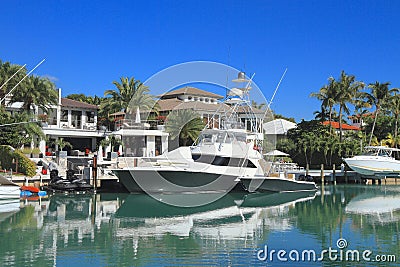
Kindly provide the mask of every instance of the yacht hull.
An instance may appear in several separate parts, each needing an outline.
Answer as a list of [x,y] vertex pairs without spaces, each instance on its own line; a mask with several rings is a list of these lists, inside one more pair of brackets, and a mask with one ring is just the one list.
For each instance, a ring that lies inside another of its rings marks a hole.
[[378,157],[356,156],[352,158],[348,158],[344,159],[347,165],[353,170],[362,175],[371,176],[375,175],[379,176],[400,175],[400,161],[396,160],[392,158],[384,157]]
[[240,180],[244,187],[248,192],[284,192],[307,191],[313,191],[317,190],[316,184],[313,182],[299,181],[285,178],[273,177],[259,177],[240,177]]
[[161,193],[206,192],[229,192],[235,187],[238,182],[234,180],[238,177],[233,175],[204,172],[194,172],[186,170],[160,170],[136,168],[126,169],[118,169],[112,170],[128,191],[132,193],[138,192],[157,193]]
[[20,197],[20,190],[18,186],[8,185],[0,185],[0,199],[21,198]]

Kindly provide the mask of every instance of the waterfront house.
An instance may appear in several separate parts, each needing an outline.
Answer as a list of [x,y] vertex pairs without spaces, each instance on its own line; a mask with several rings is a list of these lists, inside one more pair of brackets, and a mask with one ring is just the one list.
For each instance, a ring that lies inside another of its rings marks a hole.
[[[168,134],[159,130],[145,129],[146,124],[140,125],[141,123],[132,126],[128,121],[123,122],[123,131],[120,127],[114,131],[109,130],[103,126],[98,127],[98,106],[66,98],[61,97],[61,89],[58,89],[58,104],[50,107],[49,111],[45,112],[36,106],[33,108],[33,112],[41,123],[43,132],[46,138],[42,140],[38,140],[40,152],[44,155],[52,155],[58,150],[57,139],[62,138],[71,144],[73,148],[67,148],[69,156],[81,156],[90,154],[96,151],[101,140],[106,139],[113,135],[119,138],[126,137],[135,144],[135,150],[127,146],[125,154],[131,156],[140,156],[155,155],[158,150],[159,154],[168,149]],[[19,112],[23,103],[6,104],[6,109],[11,112]],[[109,145],[106,149],[109,153],[113,148]]]

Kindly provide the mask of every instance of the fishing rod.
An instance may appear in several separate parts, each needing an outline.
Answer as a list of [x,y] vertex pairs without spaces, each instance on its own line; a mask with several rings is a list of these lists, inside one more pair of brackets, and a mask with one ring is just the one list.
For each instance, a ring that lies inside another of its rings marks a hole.
[[268,105],[268,109],[270,107],[274,98],[281,83],[288,69],[286,68],[279,81],[272,96],[270,101]]
[[10,126],[24,124],[33,123],[37,123],[38,121],[36,120],[32,120],[34,121],[19,122],[17,122],[5,124],[0,125],[0,127]]
[[44,59],[40,62],[29,72],[12,88],[0,101],[0,104],[4,101],[7,96],[10,95],[13,90],[28,76],[38,67],[46,60]]
[[0,90],[13,78],[16,74],[26,66],[26,64],[25,64],[13,74],[0,88]]

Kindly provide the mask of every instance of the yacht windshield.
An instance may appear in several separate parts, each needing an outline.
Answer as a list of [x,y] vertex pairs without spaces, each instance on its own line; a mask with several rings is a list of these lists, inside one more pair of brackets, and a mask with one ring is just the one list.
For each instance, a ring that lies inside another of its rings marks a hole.
[[213,141],[213,135],[211,134],[201,134],[199,139],[199,143],[212,143]]
[[381,149],[367,149],[363,155],[374,156],[391,157],[392,152],[391,150]]

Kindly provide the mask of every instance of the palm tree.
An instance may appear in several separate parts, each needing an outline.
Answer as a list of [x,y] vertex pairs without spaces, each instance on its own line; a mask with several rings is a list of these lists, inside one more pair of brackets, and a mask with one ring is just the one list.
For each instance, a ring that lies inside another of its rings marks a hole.
[[[0,87],[2,87],[0,91],[0,99],[3,99],[6,94],[24,77],[26,73],[26,69],[25,68],[20,71],[18,71],[22,66],[12,64],[9,62],[2,62],[0,59]],[[13,78],[12,76],[16,73],[17,73]],[[12,77],[11,81],[8,79]],[[9,80],[7,84],[4,84],[8,81],[6,80]]]
[[100,105],[102,101],[102,98],[96,95],[94,97],[92,96],[86,96],[85,94],[81,93],[79,94],[71,94],[66,96],[66,98],[67,98],[78,101],[83,102],[94,105]]
[[394,138],[397,139],[398,133],[398,122],[400,115],[400,94],[398,94],[396,93],[395,95],[391,96],[387,103],[388,104],[388,108],[392,113],[394,115],[395,121]]
[[55,145],[57,145],[60,152],[61,151],[65,148],[63,147],[67,147],[72,148],[72,144],[69,142],[64,140],[64,138],[59,138],[55,141]]
[[371,132],[369,143],[370,146],[372,139],[372,138],[375,128],[377,118],[383,104],[391,97],[392,93],[394,93],[398,92],[398,89],[396,88],[389,89],[390,82],[381,83],[377,81],[375,83],[371,83],[367,86],[372,89],[371,90],[371,94],[366,94],[366,96],[369,102],[376,108],[374,120]]
[[400,136],[394,137],[396,136],[394,136],[390,133],[388,133],[387,136],[388,137],[380,142],[387,145],[388,145],[393,148],[397,148],[400,144]]
[[174,110],[168,115],[166,123],[166,131],[169,133],[172,140],[179,138],[179,145],[189,145],[193,143],[198,137],[200,133],[204,128],[205,125],[203,121],[195,111],[189,110]]
[[267,105],[265,104],[267,103],[262,103],[258,104],[256,101],[252,100],[251,101],[251,107],[257,109],[261,110],[265,109]]
[[336,101],[339,106],[339,118],[340,140],[341,143],[343,138],[342,119],[343,113],[349,114],[350,112],[348,104],[355,103],[355,101],[359,95],[361,89],[365,87],[364,83],[356,81],[354,75],[348,75],[342,70],[341,74],[340,79],[337,84],[337,96]]
[[135,112],[137,108],[139,108],[143,111],[149,112],[154,110],[157,114],[158,107],[159,109],[158,105],[154,99],[149,93],[149,90],[147,86],[139,86],[136,90],[129,103],[128,110],[131,114]]
[[328,85],[323,86],[319,91],[315,93],[311,93],[310,97],[315,97],[320,100],[322,101],[321,106],[321,111],[325,111],[327,107],[328,108],[329,120],[331,123],[332,119],[333,108],[336,103],[337,103],[338,91],[338,84],[333,77],[329,77],[328,81],[329,81]]
[[135,80],[133,77],[129,79],[128,77],[121,77],[120,80],[121,82],[114,81],[113,83],[117,88],[119,90],[106,90],[104,94],[106,98],[102,105],[106,109],[110,112],[116,112],[120,111],[131,112],[135,112],[138,106],[144,110],[150,110],[155,106],[155,101],[152,96],[148,94],[149,92],[148,87],[138,80]]
[[47,112],[51,107],[51,105],[56,105],[58,102],[58,95],[55,89],[54,85],[48,78],[44,78],[37,76],[30,76],[23,86],[18,87],[13,93],[10,103],[23,102],[22,109],[28,113],[31,113],[33,105],[36,105],[44,111]]

